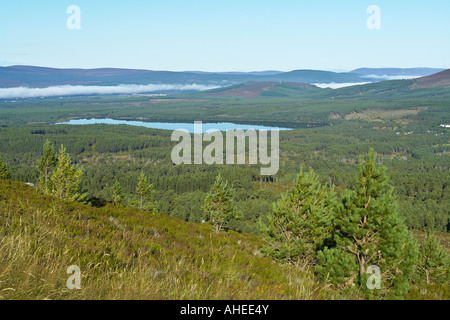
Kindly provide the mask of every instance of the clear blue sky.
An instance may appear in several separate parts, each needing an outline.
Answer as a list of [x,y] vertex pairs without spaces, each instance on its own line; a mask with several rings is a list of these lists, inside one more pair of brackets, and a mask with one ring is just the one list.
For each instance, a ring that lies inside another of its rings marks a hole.
[[[91,68],[100,67],[115,67],[181,71],[189,70],[218,71],[292,70],[298,69],[349,70],[360,67],[435,67],[450,68],[450,0],[431,0],[427,1],[405,0],[317,0],[313,1],[293,0],[131,0],[38,0],[0,1],[0,66],[20,64],[59,67]],[[81,10],[81,30],[69,30],[65,24],[69,15],[65,12],[69,5],[78,5]],[[369,5],[378,5],[381,10],[381,30],[369,30],[366,25],[369,15],[366,11]]]

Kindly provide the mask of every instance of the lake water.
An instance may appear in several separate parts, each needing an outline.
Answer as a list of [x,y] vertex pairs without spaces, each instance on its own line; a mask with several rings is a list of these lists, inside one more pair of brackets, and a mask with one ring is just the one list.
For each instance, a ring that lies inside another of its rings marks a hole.
[[[194,123],[184,123],[154,122],[150,122],[127,120],[118,120],[106,118],[101,119],[74,119],[67,122],[61,122],[56,124],[80,125],[97,124],[127,125],[138,126],[149,128],[169,130],[179,130],[184,129],[191,133],[194,133]],[[252,125],[223,122],[224,123],[202,123],[202,134],[208,130],[216,130],[221,131],[242,129],[243,130],[247,130],[251,129],[258,130],[278,130],[280,131],[293,130],[289,128],[275,127],[256,125]]]

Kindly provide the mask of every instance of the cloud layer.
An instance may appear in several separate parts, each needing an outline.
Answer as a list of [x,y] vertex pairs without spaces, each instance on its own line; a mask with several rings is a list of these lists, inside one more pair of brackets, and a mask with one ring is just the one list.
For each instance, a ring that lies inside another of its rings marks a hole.
[[63,86],[56,86],[44,88],[30,88],[24,87],[4,88],[0,88],[0,99],[26,98],[47,97],[72,96],[77,95],[98,95],[121,94],[129,94],[148,93],[166,91],[199,91],[217,88],[219,86],[213,86],[193,84],[186,85],[176,84],[150,84],[148,85],[129,85],[107,86],[73,86],[69,85]]
[[422,76],[404,75],[395,76],[383,75],[368,75],[363,77],[366,78],[378,80],[409,80],[421,77]]
[[337,89],[351,86],[362,85],[367,84],[372,82],[359,82],[357,83],[316,83],[312,84],[320,88],[326,88]]

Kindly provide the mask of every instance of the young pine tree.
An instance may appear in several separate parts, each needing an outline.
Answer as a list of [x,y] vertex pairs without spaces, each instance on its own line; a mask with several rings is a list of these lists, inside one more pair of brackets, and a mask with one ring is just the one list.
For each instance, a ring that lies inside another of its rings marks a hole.
[[57,158],[57,164],[50,179],[51,193],[61,199],[73,201],[81,201],[86,196],[80,193],[80,186],[81,178],[83,171],[75,166],[71,164],[71,159],[63,145],[62,144]]
[[148,181],[143,172],[141,172],[136,189],[136,193],[138,196],[138,206],[140,210],[147,211],[151,213],[156,213],[156,203],[153,201],[155,192],[153,188],[153,184],[149,184]]
[[[364,164],[361,157],[359,163],[360,168],[356,190],[346,192],[335,212],[333,238],[336,244],[318,253],[319,265],[315,268],[324,277],[343,288],[349,287],[360,288],[368,297],[391,298],[401,298],[408,290],[418,253],[417,245],[397,212],[395,199],[392,188],[388,184],[385,168],[376,168],[376,154],[371,148]],[[381,289],[370,291],[367,281],[372,274],[367,273],[370,266],[376,266],[380,268],[381,278]]]
[[40,174],[38,182],[38,186],[45,194],[51,193],[52,188],[50,183],[51,181],[51,175],[56,166],[58,160],[54,150],[53,144],[47,139],[43,147],[43,155],[41,159],[37,162],[36,168]]
[[261,225],[261,234],[266,244],[262,249],[263,253],[277,260],[298,265],[315,264],[315,259],[316,251],[322,248],[324,241],[330,237],[331,233],[331,220],[332,212],[335,201],[335,194],[334,189],[321,184],[317,176],[311,168],[305,173],[302,168],[291,191],[285,195],[274,206],[273,212],[269,215],[267,225]]
[[0,180],[11,179],[11,173],[10,169],[3,160],[1,156],[0,157]]
[[220,233],[221,229],[226,226],[233,219],[238,219],[239,217],[238,213],[234,206],[234,200],[235,192],[233,188],[228,185],[228,181],[223,180],[220,174],[219,174],[209,192],[206,196],[204,204],[204,210],[206,214],[208,219],[212,222],[215,228],[215,233]]
[[426,240],[421,243],[419,253],[419,261],[416,270],[417,275],[419,279],[419,282],[429,284],[449,284],[450,276],[450,259],[449,255],[441,245],[435,235],[428,235]]
[[120,205],[123,200],[123,192],[121,184],[117,181],[115,181],[110,190],[112,199],[115,206]]

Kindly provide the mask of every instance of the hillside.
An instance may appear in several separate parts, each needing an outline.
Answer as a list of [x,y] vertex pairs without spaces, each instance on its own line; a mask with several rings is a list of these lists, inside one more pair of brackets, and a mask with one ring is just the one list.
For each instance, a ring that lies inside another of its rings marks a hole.
[[227,96],[251,98],[262,96],[291,96],[294,94],[300,94],[309,91],[314,91],[321,90],[314,86],[303,83],[287,82],[289,83],[269,82],[247,82],[240,84],[218,89],[216,89],[205,92],[208,96]]
[[[35,189],[22,183],[0,180],[0,299],[312,299],[316,299],[323,295],[322,287],[315,283],[311,274],[290,266],[274,264],[271,259],[262,257],[259,250],[261,243],[257,236],[232,232],[216,235],[209,224],[193,224],[161,214],[153,216],[138,210],[112,207],[94,208],[82,204],[62,201],[37,194]],[[68,290],[65,285],[69,276],[65,271],[73,264],[81,268],[81,290]]]
[[394,99],[420,97],[433,96],[450,96],[450,91],[447,89],[450,88],[450,69],[432,75],[410,80],[389,80],[337,89],[332,91],[326,91],[318,92],[317,97],[346,98],[350,97],[373,98],[380,95]]
[[411,88],[450,88],[450,69],[443,71],[432,75],[415,79],[414,83],[411,86]]

